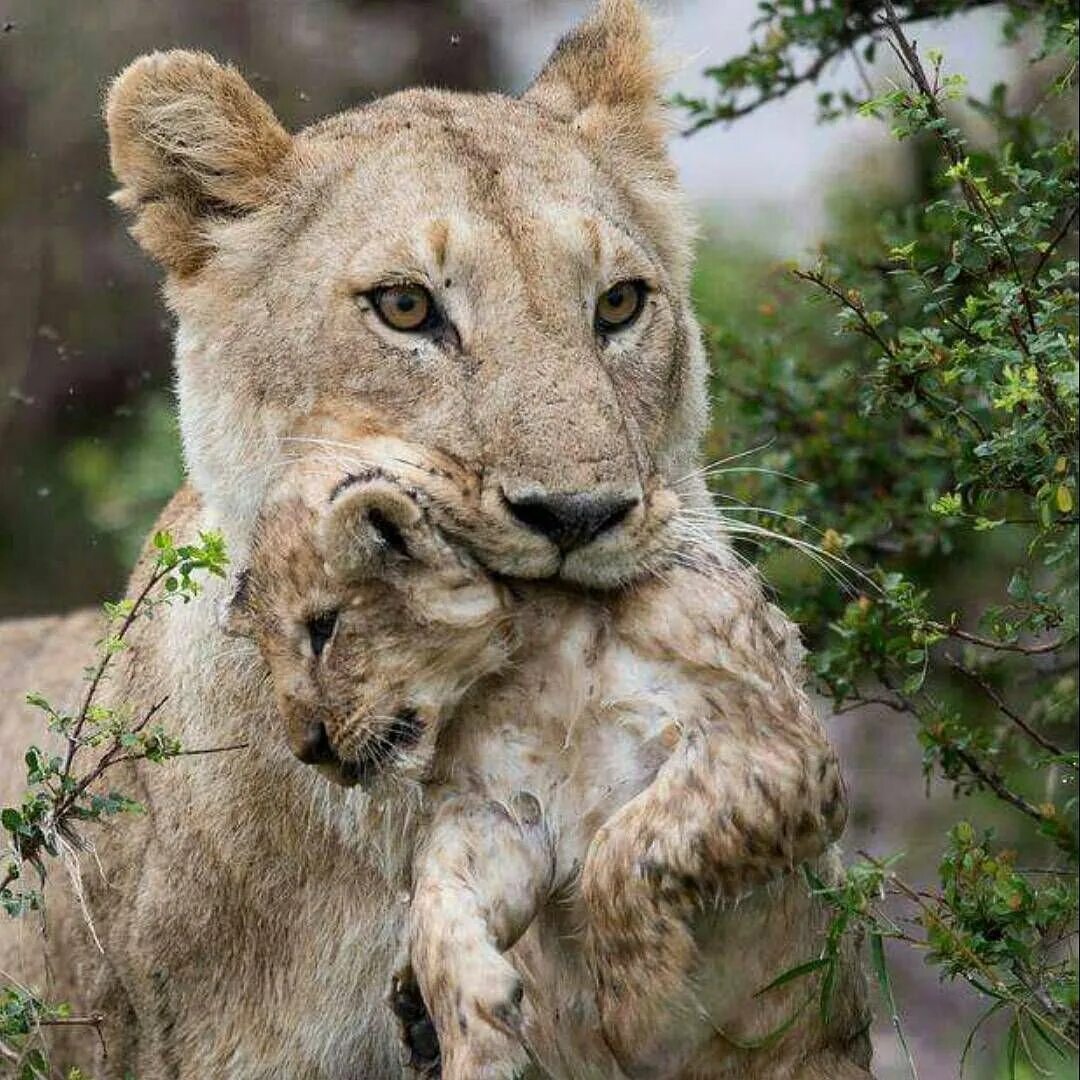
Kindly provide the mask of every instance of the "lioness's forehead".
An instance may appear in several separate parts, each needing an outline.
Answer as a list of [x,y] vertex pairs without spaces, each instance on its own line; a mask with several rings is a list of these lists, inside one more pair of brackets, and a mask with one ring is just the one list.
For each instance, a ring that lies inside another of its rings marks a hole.
[[481,186],[497,172],[526,170],[540,181],[558,179],[587,165],[586,152],[571,126],[533,103],[498,94],[475,95],[427,89],[410,89],[380,99],[365,107],[338,114],[303,131],[300,137],[325,143],[354,141],[355,149],[364,155],[394,156],[444,164],[447,170],[469,172]]
[[441,212],[486,220],[509,238],[549,225],[553,204],[577,206],[632,234],[637,230],[629,190],[595,158],[570,125],[532,103],[494,94],[479,96],[428,90],[409,90],[380,100],[365,108],[340,114],[301,133],[311,152],[326,159],[329,171],[323,203],[362,219],[377,216],[382,223],[406,224]]

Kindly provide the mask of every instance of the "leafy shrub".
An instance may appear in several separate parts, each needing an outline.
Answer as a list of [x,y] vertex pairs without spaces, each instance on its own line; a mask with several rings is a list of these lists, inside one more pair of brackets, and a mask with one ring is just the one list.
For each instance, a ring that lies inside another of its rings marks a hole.
[[[1004,85],[969,105],[994,132],[988,146],[969,143],[954,116],[966,86],[937,53],[920,53],[905,27],[981,4],[939,0],[906,4],[777,0],[761,3],[756,40],[746,53],[711,71],[715,98],[680,99],[695,130],[744,115],[820,75],[834,58],[854,52],[867,62],[889,49],[902,72],[899,85],[819,94],[823,119],[851,110],[887,121],[895,138],[911,145],[925,183],[910,199],[893,203],[823,248],[817,262],[761,284],[754,321],[743,293],[737,314],[700,281],[701,308],[710,313],[718,409],[711,450],[723,457],[710,473],[735,538],[759,544],[766,571],[809,639],[817,686],[840,712],[871,706],[913,719],[927,774],[946,777],[960,794],[987,793],[1026,821],[1025,850],[1037,853],[1035,868],[1022,868],[990,829],[960,819],[943,839],[938,884],[928,891],[908,883],[897,855],[865,854],[835,889],[815,883],[836,911],[832,934],[799,976],[818,979],[825,1009],[840,934],[866,931],[885,1005],[896,1016],[884,942],[916,947],[946,980],[962,979],[987,1000],[985,1016],[1008,1015],[1005,1055],[1011,1072],[1075,1056],[1077,1045],[1077,571],[1078,397],[1077,139],[1066,100],[1077,65],[1077,5],[1060,1],[1008,5],[1007,36],[1037,23],[1051,73],[1035,108],[1015,109]],[[779,536],[817,562],[816,573],[794,572]],[[807,520],[828,525],[811,545]],[[807,309],[806,295],[828,306]],[[986,801],[960,806],[976,814]]]
[[[80,705],[73,711],[55,706],[38,693],[27,694],[27,702],[43,714],[48,731],[58,737],[63,751],[54,754],[31,744],[25,752],[26,789],[19,803],[0,810],[0,826],[8,844],[0,874],[0,905],[12,918],[43,910],[43,889],[49,872],[48,860],[74,860],[85,846],[84,828],[123,813],[140,813],[141,805],[124,793],[105,786],[116,765],[142,760],[158,763],[186,754],[204,754],[241,747],[186,748],[160,723],[166,697],[137,714],[124,702],[105,705],[101,699],[118,655],[127,649],[129,632],[138,620],[150,617],[157,607],[179,600],[186,603],[198,595],[198,576],[207,573],[222,577],[227,561],[222,537],[216,533],[201,533],[198,544],[176,545],[168,532],[158,532],[152,539],[152,556],[140,589],[131,598],[105,604],[105,630],[95,662],[85,670],[86,686]],[[0,1070],[21,1080],[47,1080],[56,1073],[44,1047],[42,1029],[58,1024],[100,1027],[99,1016],[74,1016],[66,1003],[46,1003],[31,989],[14,984],[0,984]],[[69,1080],[79,1080],[84,1074],[73,1068],[65,1074]]]

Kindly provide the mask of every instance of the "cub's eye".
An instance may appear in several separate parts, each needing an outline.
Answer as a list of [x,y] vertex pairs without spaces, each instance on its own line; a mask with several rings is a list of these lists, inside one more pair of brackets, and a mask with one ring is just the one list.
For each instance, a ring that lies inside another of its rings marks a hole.
[[441,318],[434,300],[428,290],[419,285],[411,284],[381,286],[368,294],[376,312],[382,321],[391,328],[403,332],[418,332],[429,331],[441,325]]
[[642,310],[647,293],[647,288],[644,282],[637,280],[625,280],[617,283],[600,295],[597,300],[595,315],[595,326],[598,333],[610,333],[626,328],[634,322]]
[[315,657],[321,656],[336,627],[339,612],[331,611],[317,615],[308,622],[307,626],[311,647]]

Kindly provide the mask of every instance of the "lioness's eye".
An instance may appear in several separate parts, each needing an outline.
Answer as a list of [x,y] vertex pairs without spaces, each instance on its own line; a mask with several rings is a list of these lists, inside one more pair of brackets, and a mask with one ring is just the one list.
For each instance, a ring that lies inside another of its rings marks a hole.
[[372,303],[381,320],[392,329],[404,332],[416,332],[429,331],[441,324],[441,318],[434,300],[428,290],[417,284],[402,284],[378,287],[369,294]]
[[636,280],[625,280],[617,283],[600,295],[596,303],[595,322],[598,333],[610,333],[627,327],[634,322],[642,310],[647,292],[644,282]]

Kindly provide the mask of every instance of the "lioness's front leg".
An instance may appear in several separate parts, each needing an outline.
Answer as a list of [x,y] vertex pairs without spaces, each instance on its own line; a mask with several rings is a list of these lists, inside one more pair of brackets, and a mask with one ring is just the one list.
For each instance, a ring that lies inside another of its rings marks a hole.
[[[820,854],[842,828],[845,816],[844,796],[836,758],[824,738],[811,729],[789,738],[709,724],[689,727],[651,785],[613,815],[594,837],[586,857],[581,888],[588,908],[587,954],[596,981],[604,1034],[621,1065],[632,1076],[666,1075],[693,1046],[687,1042],[687,1023],[700,1013],[692,988],[697,952],[690,922],[703,907],[738,900],[756,887]],[[701,1023],[702,1038],[713,1033],[710,1026]]]
[[522,793],[506,804],[474,796],[453,796],[438,809],[429,835],[416,860],[410,922],[410,956],[413,973],[438,1032],[443,1080],[511,1080],[528,1067],[529,1059],[520,1038],[523,991],[521,977],[502,954],[524,933],[550,889],[554,868],[553,846],[536,798]]

